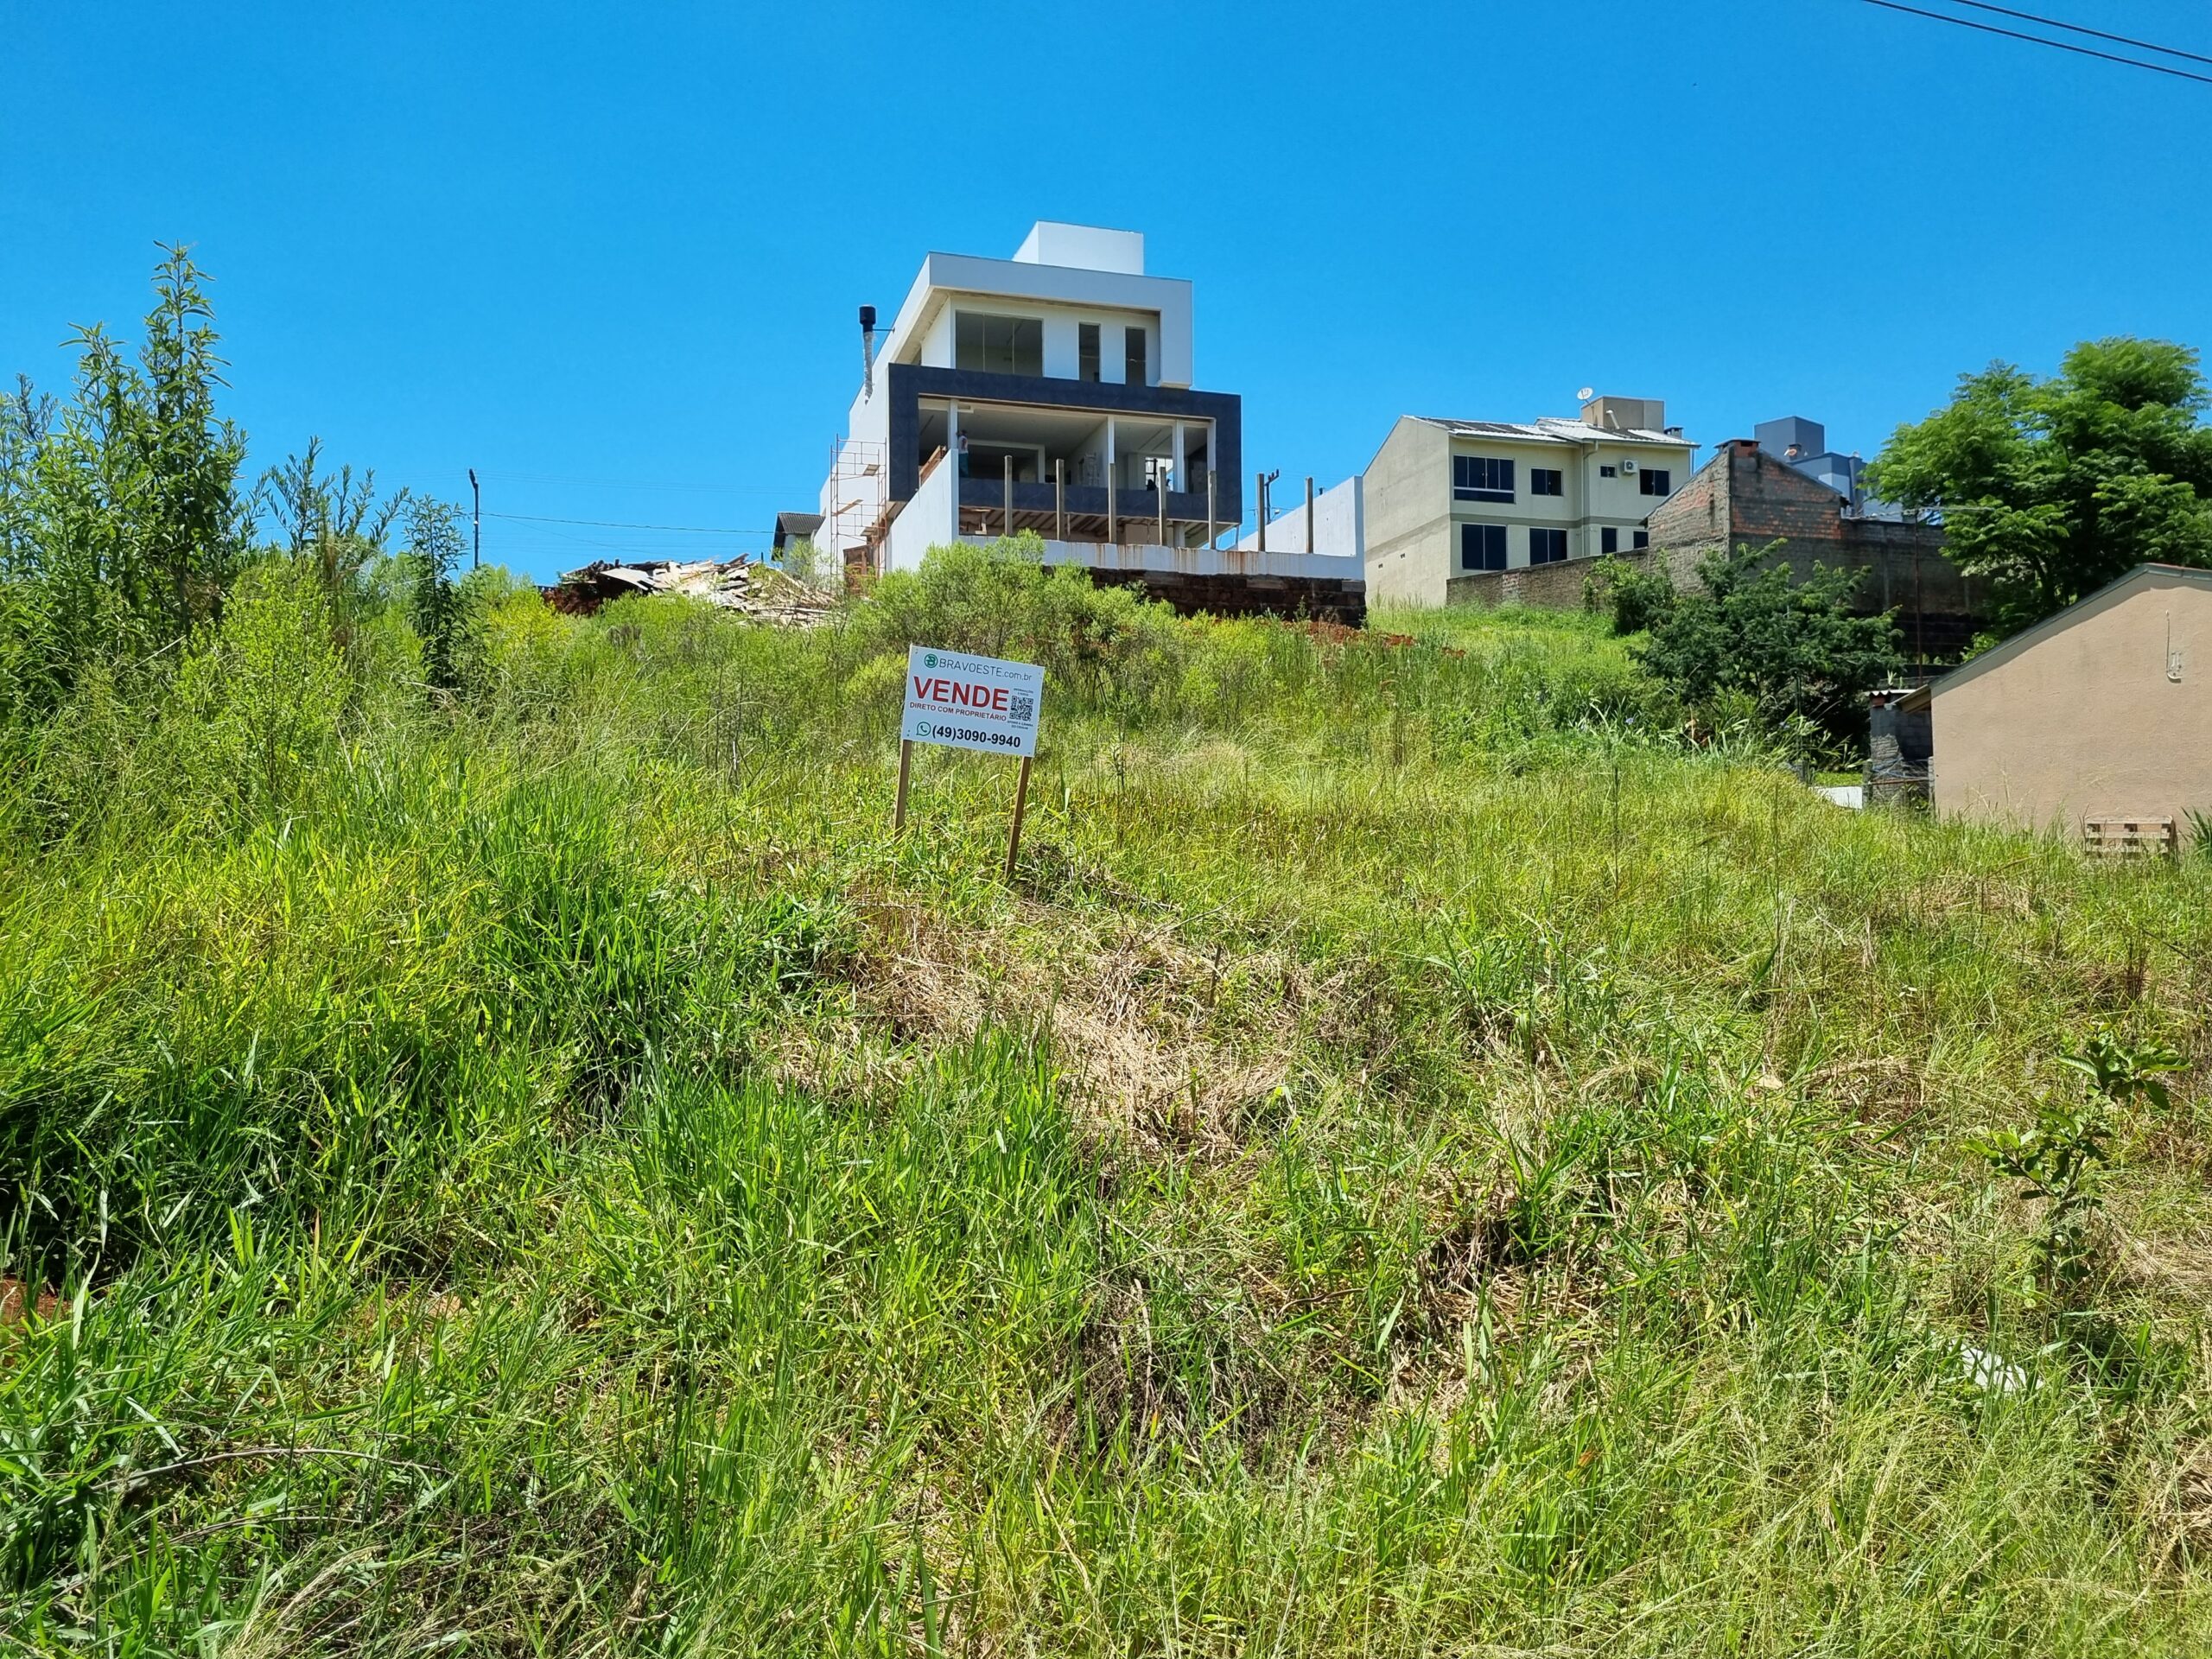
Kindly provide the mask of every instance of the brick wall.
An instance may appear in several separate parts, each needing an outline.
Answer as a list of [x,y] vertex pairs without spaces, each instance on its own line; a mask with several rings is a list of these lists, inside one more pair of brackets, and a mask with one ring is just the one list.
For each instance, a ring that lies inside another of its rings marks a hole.
[[1985,617],[1984,594],[1944,555],[1944,537],[1940,526],[1845,517],[1840,496],[1760,449],[1754,441],[1738,439],[1726,443],[1683,490],[1654,512],[1649,522],[1654,548],[1663,550],[1678,587],[1694,587],[1695,565],[1708,553],[1726,548],[1783,542],[1777,556],[1801,581],[1817,564],[1858,572],[1857,608],[1864,614],[1896,610],[1908,653],[1934,660],[1956,660]]
[[[1452,575],[1446,582],[1446,604],[1482,606],[1517,605],[1554,610],[1580,609],[1585,602],[1585,584],[1597,562],[1586,558],[1522,569]],[[1648,555],[1622,555],[1623,563],[1641,569],[1648,562]]]
[[1719,544],[1728,536],[1730,477],[1725,452],[1701,467],[1682,488],[1660,505],[1645,520],[1653,544],[1664,547]]

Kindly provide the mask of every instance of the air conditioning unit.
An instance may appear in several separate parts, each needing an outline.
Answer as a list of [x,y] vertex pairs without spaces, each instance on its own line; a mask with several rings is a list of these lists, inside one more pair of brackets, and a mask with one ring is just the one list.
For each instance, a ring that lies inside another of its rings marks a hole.
[[1631,460],[1624,459],[1618,463],[1621,474],[1627,475],[1635,474],[1637,470],[1637,464]]

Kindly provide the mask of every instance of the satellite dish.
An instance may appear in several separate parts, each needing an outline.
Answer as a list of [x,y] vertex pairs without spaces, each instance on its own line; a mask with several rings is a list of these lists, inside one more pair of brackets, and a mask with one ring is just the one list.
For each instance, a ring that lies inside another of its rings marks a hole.
[[1586,386],[1578,392],[1578,401],[1584,402],[1589,401],[1594,394],[1594,387]]

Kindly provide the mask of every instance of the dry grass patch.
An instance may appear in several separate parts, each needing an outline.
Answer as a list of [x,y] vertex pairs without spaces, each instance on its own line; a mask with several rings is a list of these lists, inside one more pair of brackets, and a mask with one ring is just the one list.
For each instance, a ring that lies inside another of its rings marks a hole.
[[[857,1028],[830,1039],[849,1065],[849,1038],[873,1035],[908,1051],[943,1048],[992,1025],[1034,1028],[1065,1060],[1069,1092],[1086,1128],[1149,1152],[1226,1160],[1237,1154],[1251,1117],[1295,1077],[1311,1039],[1327,1040],[1370,1015],[1356,1012],[1359,976],[1352,969],[1323,980],[1289,951],[1194,945],[1179,926],[1018,902],[1007,925],[979,929],[917,906],[879,901],[860,906],[864,940],[852,976]],[[823,1076],[818,1052],[810,1065],[786,1051],[805,1076]]]

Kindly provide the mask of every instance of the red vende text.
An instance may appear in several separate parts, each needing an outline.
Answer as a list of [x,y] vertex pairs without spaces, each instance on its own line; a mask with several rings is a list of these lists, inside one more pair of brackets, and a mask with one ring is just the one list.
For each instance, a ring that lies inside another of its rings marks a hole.
[[1004,688],[995,688],[964,682],[917,677],[912,683],[915,699],[949,707],[974,709],[1004,713],[1007,708],[1008,691]]

